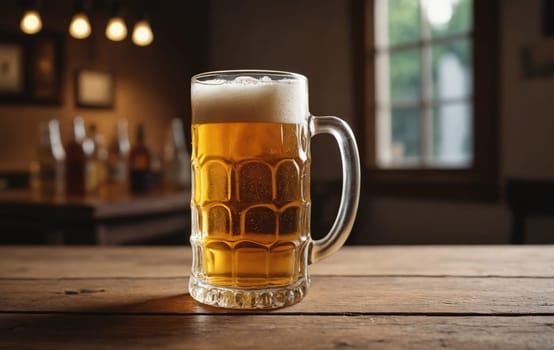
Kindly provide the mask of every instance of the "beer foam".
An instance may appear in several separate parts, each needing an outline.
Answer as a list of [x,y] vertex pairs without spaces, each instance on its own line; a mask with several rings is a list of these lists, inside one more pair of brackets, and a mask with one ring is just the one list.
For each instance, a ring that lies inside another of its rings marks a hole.
[[308,116],[308,99],[307,84],[305,80],[286,79],[278,80],[273,80],[268,76],[264,76],[259,79],[247,76],[240,76],[232,80],[217,79],[202,81],[195,81],[191,88],[192,112],[192,123],[237,122],[257,122],[300,123],[305,121]]

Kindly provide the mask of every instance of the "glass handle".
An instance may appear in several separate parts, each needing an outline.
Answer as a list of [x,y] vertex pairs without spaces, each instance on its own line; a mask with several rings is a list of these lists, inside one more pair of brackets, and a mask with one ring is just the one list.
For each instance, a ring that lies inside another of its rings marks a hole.
[[336,218],[330,230],[325,237],[319,240],[312,241],[310,245],[309,260],[309,264],[316,262],[332,254],[340,248],[347,239],[353,226],[355,219],[359,201],[360,189],[360,163],[358,151],[354,134],[348,124],[341,119],[336,117],[330,116],[321,117],[311,116],[309,120],[310,133],[312,137],[318,134],[327,133],[331,134],[338,143],[342,164],[342,191],[338,213]]

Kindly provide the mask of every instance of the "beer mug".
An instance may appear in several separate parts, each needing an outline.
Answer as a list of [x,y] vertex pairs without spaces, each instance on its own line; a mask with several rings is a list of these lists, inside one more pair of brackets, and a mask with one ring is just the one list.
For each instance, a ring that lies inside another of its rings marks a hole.
[[[310,115],[308,107],[308,84],[306,77],[292,72],[239,70],[202,73],[193,77],[191,85],[192,125],[192,147],[191,242],[193,257],[189,288],[190,295],[199,302],[220,307],[238,309],[266,309],[283,307],[297,303],[305,296],[310,284],[308,265],[333,253],[343,245],[352,229],[359,201],[360,173],[359,157],[353,133],[345,122],[335,117],[319,117]],[[310,233],[310,138],[321,133],[331,133],[338,143],[342,162],[343,183],[339,211],[330,232],[321,240],[312,240]]]

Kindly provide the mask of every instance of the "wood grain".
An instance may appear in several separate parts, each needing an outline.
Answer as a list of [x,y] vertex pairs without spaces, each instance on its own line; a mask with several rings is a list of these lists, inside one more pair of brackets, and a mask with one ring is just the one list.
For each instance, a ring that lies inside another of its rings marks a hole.
[[447,317],[351,316],[328,316],[306,315],[284,316],[258,315],[231,316],[227,315],[173,316],[134,316],[44,315],[1,314],[0,319],[1,348],[50,349],[68,348],[83,349],[249,349],[431,349],[435,348],[452,349],[549,349],[554,348],[554,317]]
[[182,349],[257,348],[270,349],[342,349],[346,348],[375,349],[418,349],[441,348],[464,349],[554,349],[554,246],[499,247],[495,246],[418,247],[346,247],[330,258],[312,267],[312,286],[306,298],[298,305],[273,311],[243,312],[212,308],[195,303],[186,292],[191,262],[190,248],[186,247],[105,247],[0,247],[0,349],[51,349],[68,348],[91,349]]
[[173,247],[169,248],[161,247],[83,247],[79,246],[71,247],[6,247],[0,247],[0,278],[79,278],[112,277],[155,277],[188,276],[190,272],[191,260],[190,247]]
[[[312,275],[391,276],[499,276],[554,277],[554,248],[550,246],[429,246],[385,247],[344,247],[331,257],[309,267]],[[191,257],[191,247],[15,247],[0,247],[0,278],[12,278],[135,277],[169,277],[186,276],[190,275]]]
[[[312,285],[306,298],[299,304],[275,311],[278,313],[347,313],[372,314],[376,313],[433,314],[441,313],[462,314],[511,314],[554,313],[554,279],[500,278],[489,278],[359,277],[314,276]],[[2,280],[0,287],[0,310],[6,311],[124,313],[172,313],[179,314],[210,313],[225,313],[230,311],[203,306],[195,302],[187,293],[188,277],[173,278],[115,279],[88,279]]]

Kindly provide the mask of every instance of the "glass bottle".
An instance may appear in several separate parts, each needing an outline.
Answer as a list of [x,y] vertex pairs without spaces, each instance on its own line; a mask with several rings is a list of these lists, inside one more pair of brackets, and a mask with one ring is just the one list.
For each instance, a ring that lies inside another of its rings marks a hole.
[[85,148],[90,148],[89,144],[84,142],[85,140],[85,131],[84,122],[81,117],[76,117],[73,121],[73,126],[72,139],[66,146],[66,159],[65,168],[66,182],[65,186],[66,194],[70,196],[81,196],[85,195],[86,191],[87,155],[91,150],[85,151]]
[[64,165],[66,154],[61,141],[59,123],[57,120],[50,120],[47,122],[42,122],[39,127],[39,146],[37,152],[35,180],[36,178],[36,187],[40,195],[48,197],[59,195],[63,193],[64,181]]
[[92,164],[90,167],[90,186],[89,193],[100,194],[105,185],[107,177],[107,162],[108,154],[104,144],[104,136],[98,132],[95,124],[92,124],[89,129],[90,135],[89,139],[91,140],[93,147],[93,152],[90,161]]
[[171,190],[182,190],[186,188],[190,185],[190,171],[190,156],[186,149],[185,139],[182,120],[178,118],[172,119],[164,147],[163,168],[163,178],[164,188]]
[[128,125],[126,120],[122,119],[117,122],[114,137],[109,148],[108,160],[107,189],[109,194],[120,194],[126,192],[128,185],[128,161],[130,149],[130,144],[128,134]]
[[136,130],[136,138],[135,143],[130,152],[129,159],[130,184],[131,192],[134,193],[144,193],[149,192],[152,188],[151,158],[151,154],[145,142],[145,129],[143,123],[139,123]]

